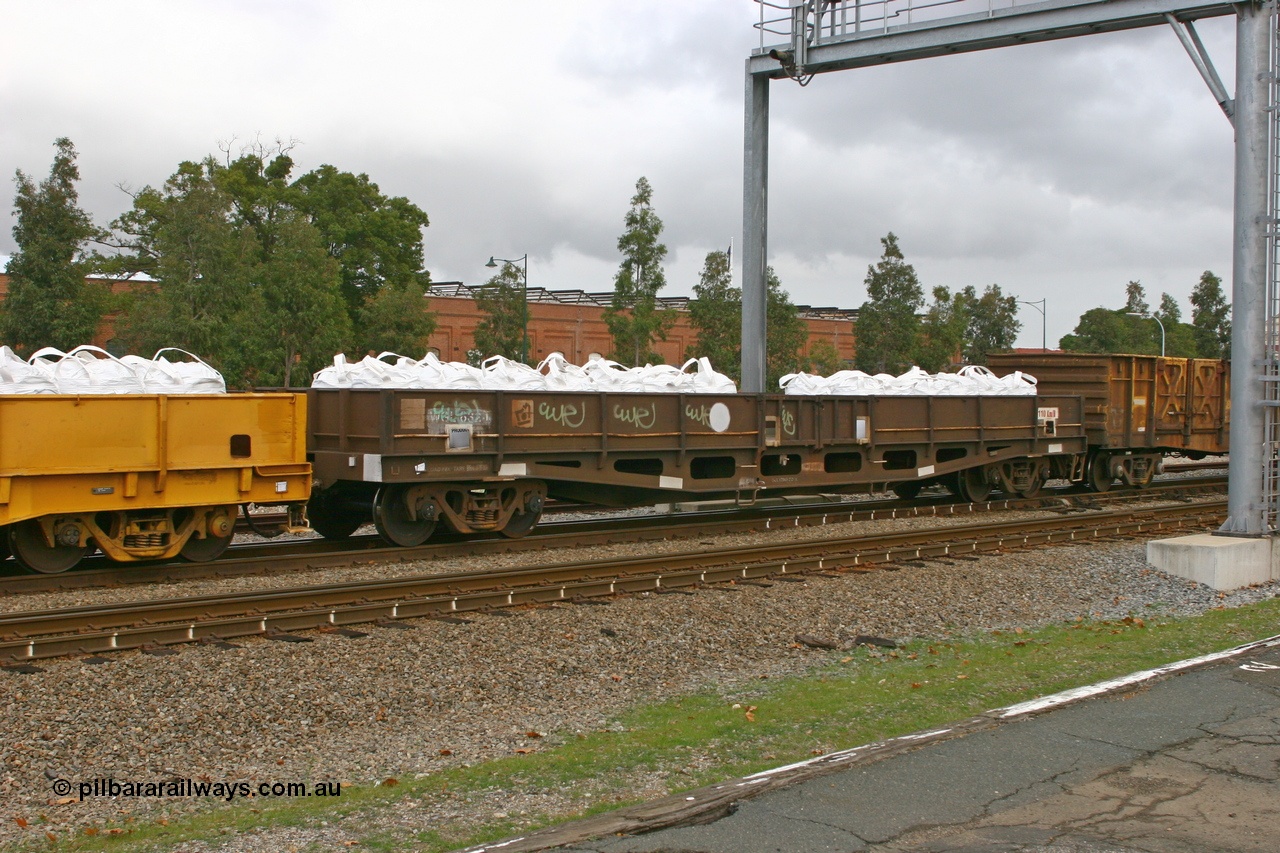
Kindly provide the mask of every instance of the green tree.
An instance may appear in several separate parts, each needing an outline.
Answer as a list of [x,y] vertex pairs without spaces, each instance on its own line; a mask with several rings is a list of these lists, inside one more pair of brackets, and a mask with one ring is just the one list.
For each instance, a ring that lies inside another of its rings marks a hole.
[[[338,262],[341,290],[357,350],[377,350],[380,344],[392,344],[391,351],[414,351],[435,327],[425,300],[410,303],[415,286],[420,296],[430,285],[430,276],[423,268],[422,230],[430,223],[426,213],[404,197],[388,197],[364,174],[357,175],[326,164],[291,181],[294,164],[288,145],[278,144],[273,149],[255,144],[217,169],[214,178],[233,200],[236,220],[254,229],[265,252],[272,251],[275,223],[291,211],[301,212],[318,232],[323,250]],[[376,324],[384,318],[386,305],[376,309],[372,304],[384,287],[396,289],[400,296],[389,301],[404,307],[413,303],[424,317],[403,317],[391,327]]]
[[426,307],[425,288],[417,280],[407,279],[399,283],[384,283],[373,297],[363,300],[356,314],[357,339],[365,350],[376,352],[396,352],[417,357],[426,352],[429,338],[436,328],[435,315]]
[[277,217],[271,230],[271,248],[256,271],[255,280],[266,322],[255,327],[254,331],[266,334],[257,349],[265,355],[265,364],[276,364],[278,368],[266,368],[256,384],[275,384],[278,380],[290,388],[296,375],[307,379],[330,360],[334,352],[342,350],[350,339],[351,327],[339,289],[338,263],[324,251],[318,232],[300,212],[289,211]]
[[[301,176],[292,184],[294,204],[308,216],[320,233],[327,252],[340,263],[341,291],[356,325],[357,342],[387,334],[383,328],[365,326],[361,321],[361,311],[388,286],[412,295],[414,284],[421,295],[430,284],[429,274],[423,269],[424,259],[422,230],[430,224],[427,214],[405,197],[389,197],[365,174],[354,174],[326,164]],[[420,329],[406,328],[402,334],[408,337],[420,336]]]
[[528,357],[525,348],[527,325],[527,309],[526,296],[520,268],[506,261],[498,273],[489,279],[476,295],[476,307],[485,315],[474,332],[476,347],[485,357],[500,355],[516,361],[526,361]]
[[1022,325],[1017,316],[1017,298],[1013,295],[1004,296],[998,284],[991,284],[979,298],[973,286],[965,288],[966,301],[969,305],[969,324],[966,332],[963,356],[965,363],[985,365],[989,354],[1012,349]]
[[658,308],[656,294],[666,285],[662,263],[668,249],[659,239],[664,225],[652,207],[652,188],[646,178],[642,177],[636,183],[636,191],[624,220],[625,230],[616,243],[624,258],[614,279],[614,293],[610,306],[604,311],[604,318],[613,339],[614,359],[637,366],[647,363],[660,363],[663,359],[651,349],[655,340],[664,340],[675,318],[669,312]]
[[772,267],[766,267],[767,294],[766,311],[767,345],[766,354],[766,389],[777,389],[780,376],[800,370],[804,365],[800,352],[808,337],[808,327],[782,286]]
[[1220,278],[1210,271],[1206,270],[1193,290],[1190,299],[1193,306],[1192,321],[1195,331],[1198,356],[1209,358],[1229,358],[1231,347],[1231,305],[1226,302]]
[[[690,324],[698,333],[697,356],[709,358],[716,369],[740,382],[742,299],[741,289],[732,286],[729,258],[727,252],[713,251],[706,256],[698,284],[694,288],[694,299],[689,303]],[[768,334],[766,353],[766,388],[773,388],[781,376],[806,366],[800,353],[808,337],[808,327],[789,297],[772,267],[766,269],[766,323]]]
[[1126,305],[1122,310],[1126,312],[1130,312],[1142,315],[1148,314],[1150,309],[1146,299],[1144,288],[1139,281],[1134,280],[1129,282],[1126,286]]
[[95,268],[85,246],[102,235],[88,215],[79,208],[76,184],[80,177],[76,162],[77,150],[68,138],[59,138],[55,143],[55,156],[48,178],[37,184],[20,169],[15,172],[17,188],[14,207],[17,220],[12,232],[18,247],[8,263],[9,291],[0,316],[0,330],[3,340],[24,356],[48,344],[65,350],[92,341],[105,311],[109,292],[101,282],[85,280]]
[[953,295],[947,287],[938,286],[933,289],[933,301],[921,322],[920,336],[915,357],[916,363],[924,369],[933,372],[942,371],[950,366],[954,358],[962,352],[966,343],[966,338],[972,319],[973,287],[966,288]]
[[740,289],[733,287],[729,257],[725,251],[712,251],[706,255],[698,283],[693,287],[694,297],[688,305],[690,324],[697,333],[696,356],[707,357],[718,370],[740,382],[741,319],[742,309]]
[[1125,309],[1113,310],[1097,307],[1082,314],[1073,333],[1065,336],[1059,341],[1059,347],[1066,351],[1094,353],[1119,353],[1155,355],[1159,353],[1158,330],[1154,330],[1154,324],[1149,318],[1131,317]]
[[1181,309],[1174,297],[1167,293],[1162,293],[1160,306],[1152,315],[1162,323],[1165,331],[1165,352],[1169,357],[1196,357],[1198,350],[1194,327],[1181,321]]
[[808,359],[809,363],[807,369],[811,372],[825,376],[829,376],[841,369],[841,362],[837,348],[831,341],[825,338],[820,338],[811,344]]
[[857,322],[857,363],[860,369],[870,372],[900,372],[908,368],[916,349],[920,321],[918,314],[924,303],[923,291],[912,265],[906,263],[895,235],[890,233],[881,240],[884,250],[881,260],[869,269],[864,283],[869,297],[860,310]]
[[231,200],[210,178],[211,163],[184,162],[159,190],[147,187],[133,195],[133,207],[114,222],[111,244],[119,251],[103,261],[104,269],[118,278],[135,278],[116,324],[117,333],[131,351],[149,353],[163,346],[176,346],[197,354],[221,369],[230,381],[241,382],[254,354],[243,352],[244,329],[255,327],[252,283],[257,252],[252,233],[230,223]]
[[318,230],[292,202],[295,193],[286,181],[293,162],[282,151],[269,160],[258,150],[223,165],[210,156],[200,163],[184,163],[161,191],[145,188],[134,196],[134,208],[114,222],[115,243],[121,254],[110,263],[118,273],[145,272],[155,280],[126,307],[122,325],[135,340],[145,345],[170,344],[193,350],[216,365],[233,384],[291,385],[300,373],[310,373],[351,342],[352,323],[340,292],[340,265],[327,251]]

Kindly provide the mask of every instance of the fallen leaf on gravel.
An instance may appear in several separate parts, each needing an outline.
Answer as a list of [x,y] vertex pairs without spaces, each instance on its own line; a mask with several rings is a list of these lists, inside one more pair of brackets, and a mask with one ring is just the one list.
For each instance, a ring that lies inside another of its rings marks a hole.
[[95,827],[87,827],[83,830],[83,834],[90,836],[94,836],[98,834],[99,830]]
[[28,822],[24,818],[20,817],[15,817],[14,822],[21,828],[27,828]]
[[611,675],[612,680],[616,682],[621,682],[623,679],[623,677],[615,674],[616,675]]
[[515,751],[516,754],[522,754],[520,755],[530,754],[534,752],[534,750],[530,748],[517,748]]
[[65,797],[54,800],[52,804],[57,805],[65,805],[74,803],[78,802],[78,799],[74,797]]
[[530,730],[531,731],[526,731],[525,736],[529,738],[539,738],[543,737],[542,733],[536,731]]
[[447,748],[443,748],[438,751],[438,755],[445,756],[449,756],[453,754],[452,750]]
[[47,839],[52,842],[57,842],[57,836],[53,832],[47,831],[45,833]]
[[397,779],[393,777],[388,777],[378,784],[384,787],[393,787],[399,784]]

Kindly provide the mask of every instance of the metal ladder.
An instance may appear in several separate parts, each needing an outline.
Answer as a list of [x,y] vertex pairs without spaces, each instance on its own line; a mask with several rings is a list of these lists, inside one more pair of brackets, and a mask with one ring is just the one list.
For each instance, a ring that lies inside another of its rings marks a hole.
[[1280,78],[1280,2],[1269,0],[1269,54],[1267,111],[1268,115],[1268,142],[1267,155],[1269,159],[1267,196],[1267,253],[1265,335],[1265,349],[1261,365],[1264,402],[1264,462],[1262,523],[1266,533],[1275,533],[1280,527]]

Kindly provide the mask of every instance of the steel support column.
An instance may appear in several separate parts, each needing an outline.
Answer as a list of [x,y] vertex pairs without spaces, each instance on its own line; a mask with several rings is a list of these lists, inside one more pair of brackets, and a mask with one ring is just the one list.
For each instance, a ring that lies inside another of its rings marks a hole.
[[1266,313],[1269,162],[1269,81],[1270,59],[1269,6],[1248,2],[1237,5],[1237,62],[1234,120],[1235,134],[1234,230],[1232,298],[1232,372],[1228,517],[1219,533],[1256,536],[1265,534],[1263,499],[1266,462],[1264,455],[1264,373],[1270,373],[1266,348]]
[[769,96],[770,79],[762,75],[752,75],[748,69],[745,82],[745,121],[742,277],[741,390],[747,393],[761,393],[765,390],[767,340],[766,317],[767,292],[766,281],[768,158]]

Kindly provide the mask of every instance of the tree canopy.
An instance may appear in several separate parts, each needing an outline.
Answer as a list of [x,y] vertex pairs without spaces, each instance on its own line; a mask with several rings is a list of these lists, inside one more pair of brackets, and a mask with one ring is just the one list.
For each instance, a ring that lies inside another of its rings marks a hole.
[[527,362],[526,339],[528,319],[526,297],[521,269],[509,262],[504,262],[500,271],[486,282],[475,296],[476,306],[485,315],[474,332],[475,346],[486,358],[497,354],[516,361]]
[[[1182,310],[1174,296],[1162,292],[1158,309],[1151,311],[1143,285],[1138,281],[1129,281],[1125,287],[1126,302],[1123,308],[1113,310],[1102,307],[1093,308],[1081,315],[1074,331],[1060,340],[1060,349],[1078,352],[1160,355],[1162,342],[1164,354],[1171,357],[1229,357],[1229,306],[1223,301],[1219,279],[1207,270],[1190,296],[1194,308],[1192,325],[1182,322]],[[1221,348],[1221,334],[1226,336],[1226,350]]]
[[882,239],[883,255],[877,265],[869,266],[864,284],[868,294],[868,301],[861,307],[857,322],[857,366],[868,372],[900,372],[910,367],[917,351],[917,338],[920,327],[919,312],[924,302],[923,290],[913,266],[905,261],[896,236],[891,232]]
[[106,309],[109,293],[103,282],[85,278],[96,269],[86,245],[101,235],[87,214],[79,208],[76,184],[80,177],[75,146],[68,138],[59,138],[55,143],[55,155],[48,178],[38,184],[20,169],[15,174],[17,189],[14,205],[17,221],[12,232],[18,247],[8,263],[9,291],[0,314],[0,331],[4,342],[24,356],[46,345],[64,349],[91,342]]
[[[732,285],[728,252],[712,251],[705,258],[699,281],[694,288],[694,299],[689,303],[690,323],[698,334],[696,351],[687,354],[708,358],[716,369],[740,382],[742,301],[741,289]],[[808,329],[772,267],[766,269],[767,296],[766,311],[766,389],[776,388],[780,377],[803,367],[800,352],[808,337]]]
[[184,162],[160,190],[148,186],[133,194],[133,207],[114,222],[111,244],[119,253],[101,262],[119,276],[136,276],[136,292],[126,304],[118,326],[134,348],[142,350],[159,345],[182,346],[214,361],[231,381],[249,384],[293,384],[299,374],[316,370],[337,350],[421,352],[435,324],[423,297],[430,280],[422,265],[421,228],[427,224],[426,214],[403,198],[386,198],[365,175],[355,175],[326,165],[291,181],[294,164],[287,146],[252,146],[236,157]]
[[1190,299],[1193,309],[1192,320],[1198,353],[1203,357],[1229,358],[1231,353],[1231,305],[1226,301],[1220,278],[1210,271],[1206,270],[1193,290]]
[[663,360],[652,348],[655,340],[665,340],[667,332],[674,322],[674,316],[658,307],[656,295],[666,284],[662,264],[668,249],[659,239],[664,225],[652,207],[653,190],[646,178],[642,177],[636,183],[635,192],[624,220],[625,230],[616,243],[624,258],[614,278],[614,293],[610,306],[605,310],[604,318],[613,339],[614,359],[622,363],[637,366],[647,363],[659,363]]

